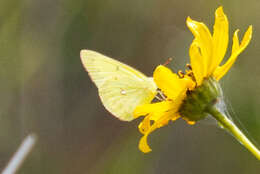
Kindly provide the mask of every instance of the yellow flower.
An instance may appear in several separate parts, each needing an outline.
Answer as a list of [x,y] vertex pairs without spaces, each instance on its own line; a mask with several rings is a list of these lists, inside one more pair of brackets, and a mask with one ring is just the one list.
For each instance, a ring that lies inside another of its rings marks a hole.
[[228,21],[226,16],[223,11],[223,7],[219,7],[215,13],[215,18],[214,31],[212,36],[206,25],[202,23],[192,20],[189,16],[187,19],[187,25],[193,34],[195,38],[192,43],[190,47],[190,59],[193,70],[194,75],[196,79],[197,84],[200,85],[205,77],[213,76],[217,80],[221,79],[227,72],[231,67],[235,61],[238,55],[246,48],[250,41],[252,36],[252,26],[249,27],[244,36],[242,40],[241,44],[239,44],[238,33],[239,29],[234,32],[233,40],[232,53],[229,59],[224,65],[220,66],[219,65],[223,59],[227,49],[229,37],[228,36],[229,32],[228,27]]
[[189,16],[187,19],[187,25],[195,37],[189,49],[191,67],[184,76],[179,76],[166,67],[161,65],[156,68],[153,75],[154,80],[160,90],[164,95],[163,100],[159,102],[144,105],[136,107],[134,114],[135,117],[144,116],[143,120],[139,125],[139,129],[143,136],[139,143],[139,149],[145,153],[150,152],[151,150],[147,143],[147,137],[152,131],[165,125],[171,120],[174,121],[180,117],[187,121],[189,124],[193,124],[199,120],[205,118],[206,114],[203,113],[208,104],[216,99],[219,94],[217,81],[223,77],[231,67],[240,53],[246,48],[250,41],[252,36],[252,26],[249,27],[244,36],[241,43],[239,43],[238,30],[234,31],[232,51],[230,58],[222,65],[220,65],[225,55],[228,44],[229,37],[228,20],[221,6],[215,11],[215,20],[213,36],[205,24],[192,20]]

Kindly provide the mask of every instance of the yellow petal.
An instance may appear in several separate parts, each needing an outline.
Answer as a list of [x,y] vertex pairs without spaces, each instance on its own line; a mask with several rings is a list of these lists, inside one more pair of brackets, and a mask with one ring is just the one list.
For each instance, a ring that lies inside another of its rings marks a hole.
[[139,144],[139,148],[143,153],[147,153],[152,151],[147,142],[147,136],[150,134],[147,134],[145,135],[140,139]]
[[237,29],[234,33],[233,38],[232,53],[232,54],[239,49],[239,39],[238,34],[239,30]]
[[192,80],[185,78],[180,79],[177,74],[173,73],[170,69],[164,66],[160,65],[155,69],[153,76],[156,84],[168,98],[173,99],[173,100],[177,98],[177,96],[184,90],[182,89],[186,89],[193,85],[193,84]]
[[159,89],[161,89],[164,94],[168,97],[172,99],[176,98],[176,97],[181,89],[183,88],[183,86],[180,82],[180,80],[177,74],[173,73],[172,72],[172,71],[164,66],[160,65],[155,69],[155,70],[153,75],[155,83],[156,83]]
[[[156,122],[157,121],[166,113],[169,112],[177,113],[180,105],[180,102],[179,102],[175,100],[176,101],[172,102],[171,107],[169,109],[159,112],[154,112],[149,115],[150,116],[150,120],[152,120]],[[175,115],[171,115],[174,117],[175,117]],[[174,119],[173,117],[172,119]]]
[[149,130],[151,125],[150,124],[150,116],[146,116],[143,120],[139,125],[138,127],[140,132],[143,134],[144,134]]
[[241,43],[240,48],[244,48],[243,49],[242,51],[246,48],[250,41],[252,37],[252,25],[250,25],[243,38]]
[[172,115],[176,114],[173,112],[169,112],[165,113],[158,121],[156,121],[144,135],[140,140],[139,143],[139,148],[142,152],[147,153],[151,151],[151,149],[148,144],[147,142],[147,138],[149,134],[158,128],[159,128],[163,125],[166,125],[164,124],[169,122],[168,121],[172,118],[170,117],[175,117]]
[[141,105],[136,107],[134,111],[134,117],[137,118],[137,117],[142,116],[155,112],[165,112],[171,109],[173,104],[174,104],[173,101],[163,101],[161,102],[149,104],[147,104]]
[[215,20],[213,36],[213,46],[212,63],[210,66],[209,70],[209,74],[212,74],[214,71],[216,69],[223,59],[225,55],[228,44],[229,38],[229,33],[228,20],[226,16],[223,11],[223,9],[224,8],[220,7],[216,10],[215,15]]
[[[237,49],[237,45],[232,47],[236,50],[233,50],[231,55],[230,57],[225,64],[217,68],[215,72],[214,71],[214,76],[216,79],[217,80],[221,79],[228,71],[234,63],[235,62],[238,55],[246,48],[250,41],[252,37],[252,26],[249,26],[249,27],[245,34],[241,43]],[[236,31],[233,38],[234,41],[235,39],[235,44],[237,44],[237,39],[238,39]]]
[[209,30],[205,24],[200,22],[195,21],[188,17],[186,21],[188,27],[193,34],[199,46],[201,54],[203,58],[204,71],[206,72],[207,76],[210,75],[209,72],[209,68],[212,62],[211,55],[212,57],[213,46],[213,42],[211,34]]
[[177,120],[177,119],[181,117],[181,116],[177,114],[172,118],[171,119],[173,122]]
[[198,45],[198,43],[194,40],[191,45],[189,50],[191,66],[192,66],[192,70],[193,72],[198,86],[200,86],[202,82],[204,77],[206,76],[206,72],[204,71],[203,58],[200,53]]

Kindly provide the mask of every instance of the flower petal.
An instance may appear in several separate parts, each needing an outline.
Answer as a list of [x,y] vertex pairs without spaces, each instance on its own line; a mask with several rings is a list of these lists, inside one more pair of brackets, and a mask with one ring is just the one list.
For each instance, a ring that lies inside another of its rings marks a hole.
[[189,50],[191,66],[192,66],[192,70],[193,72],[198,86],[200,86],[202,82],[204,77],[205,77],[206,73],[204,70],[203,59],[199,50],[198,43],[194,40],[191,45]]
[[234,33],[233,38],[232,53],[232,54],[239,49],[239,40],[238,35],[239,29],[237,29]]
[[211,55],[212,57],[213,47],[213,42],[211,34],[209,30],[205,24],[200,22],[195,21],[188,17],[186,21],[188,27],[193,34],[199,46],[203,60],[204,70],[206,73],[208,77],[209,74],[210,76],[208,67],[209,68],[212,62]]
[[139,131],[143,134],[144,134],[149,130],[151,126],[150,121],[150,116],[149,115],[145,117],[142,122],[138,125]]
[[246,48],[250,41],[252,37],[252,25],[250,25],[248,29],[244,35],[244,36],[241,43],[240,48],[243,48],[242,52],[245,48]]
[[144,116],[151,113],[158,112],[165,112],[171,109],[173,104],[174,104],[173,101],[164,101],[155,103],[150,104],[146,104],[142,105],[136,107],[134,111],[134,117],[136,118],[140,116]]
[[144,135],[140,140],[139,143],[139,148],[142,152],[147,153],[151,151],[151,149],[148,144],[147,142],[147,138],[149,134],[155,130],[163,125],[167,124],[169,120],[173,119],[174,116],[178,117],[178,114],[176,114],[172,112],[168,112],[166,113],[157,121],[156,121]]
[[220,7],[216,10],[215,15],[215,20],[213,36],[213,51],[214,53],[212,55],[212,63],[209,68],[209,74],[212,74],[214,71],[216,69],[223,59],[225,55],[227,49],[229,38],[229,33],[228,20],[226,16],[223,11],[223,9],[224,8]]
[[237,56],[246,48],[250,41],[252,37],[252,26],[249,26],[248,30],[246,32],[240,45],[237,47],[237,41],[238,39],[237,32],[234,33],[233,41],[236,45],[234,46],[233,47],[232,53],[230,57],[225,64],[217,68],[215,72],[214,71],[214,76],[216,79],[217,80],[221,79],[228,71],[236,60]]
[[185,78],[180,79],[177,74],[174,73],[168,68],[164,66],[160,65],[155,69],[153,77],[156,84],[162,91],[167,97],[173,100],[177,98],[180,93],[185,89],[185,90],[190,87],[194,85],[194,84],[191,79]]
[[143,153],[147,153],[151,151],[152,151],[147,142],[147,136],[150,134],[147,134],[145,135],[140,139],[139,144],[139,148]]

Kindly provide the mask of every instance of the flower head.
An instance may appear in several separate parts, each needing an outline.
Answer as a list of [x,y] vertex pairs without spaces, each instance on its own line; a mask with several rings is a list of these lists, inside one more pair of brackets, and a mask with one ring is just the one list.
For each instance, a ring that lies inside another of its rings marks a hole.
[[229,37],[228,20],[221,6],[215,11],[215,21],[213,34],[212,35],[205,24],[192,20],[189,16],[187,19],[187,25],[188,27],[195,37],[189,49],[191,68],[187,70],[185,75],[177,75],[165,66],[159,65],[155,70],[153,76],[155,82],[160,90],[163,94],[163,99],[159,102],[137,106],[134,112],[134,117],[144,116],[143,120],[139,125],[139,129],[143,136],[139,143],[139,149],[144,152],[150,152],[151,150],[147,143],[147,138],[150,133],[159,128],[167,124],[170,120],[174,121],[180,117],[187,121],[189,124],[193,124],[198,121],[206,117],[205,111],[209,105],[214,103],[219,96],[220,90],[217,81],[224,76],[234,63],[238,55],[246,48],[250,41],[252,36],[252,26],[249,27],[244,36],[241,43],[239,43],[238,30],[234,31],[233,39],[232,52],[230,58],[222,65],[220,65],[225,55],[228,44]]

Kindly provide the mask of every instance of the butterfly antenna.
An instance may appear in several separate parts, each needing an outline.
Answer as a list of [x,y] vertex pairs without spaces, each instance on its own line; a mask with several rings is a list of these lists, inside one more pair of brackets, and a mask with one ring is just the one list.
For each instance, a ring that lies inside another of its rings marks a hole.
[[174,58],[168,58],[167,60],[163,65],[165,66],[169,64],[173,59]]

